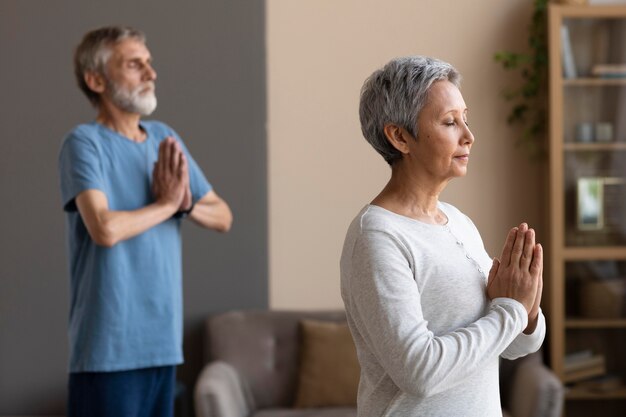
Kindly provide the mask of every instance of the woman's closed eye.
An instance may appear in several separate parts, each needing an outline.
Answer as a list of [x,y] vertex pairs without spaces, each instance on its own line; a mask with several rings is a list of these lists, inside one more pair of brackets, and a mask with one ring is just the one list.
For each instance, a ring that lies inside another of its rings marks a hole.
[[[443,124],[446,126],[452,127],[456,125],[457,123],[457,121],[455,120],[447,120],[446,122],[445,120]],[[462,124],[463,122],[468,128],[469,126],[469,122],[466,120],[462,120]]]

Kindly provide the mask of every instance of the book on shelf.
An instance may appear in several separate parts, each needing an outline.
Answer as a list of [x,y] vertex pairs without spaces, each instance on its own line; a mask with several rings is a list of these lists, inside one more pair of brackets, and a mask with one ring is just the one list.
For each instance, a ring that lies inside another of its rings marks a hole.
[[590,351],[582,351],[567,355],[564,359],[564,369],[563,382],[566,383],[581,381],[595,377],[601,376],[606,374],[606,367],[604,355],[594,354]]
[[592,67],[591,73],[594,77],[605,78],[626,78],[626,64],[597,64]]
[[602,364],[564,373],[563,380],[564,383],[570,383],[574,382],[581,381],[594,377],[601,376],[606,374],[606,368],[603,362]]
[[573,363],[588,359],[592,357],[594,353],[590,350],[582,350],[565,355],[564,360],[565,363]]
[[617,390],[623,387],[622,381],[620,377],[616,375],[607,374],[587,380],[576,383],[573,387],[591,392],[598,393],[606,393]]
[[599,366],[604,366],[605,360],[602,355],[594,355],[587,358],[569,362],[566,360],[564,365],[564,369],[565,373],[574,372],[582,369],[591,368]]
[[561,38],[561,54],[563,70],[563,76],[568,79],[576,78],[577,74],[571,42],[570,40],[569,29],[566,25],[562,24],[560,32]]

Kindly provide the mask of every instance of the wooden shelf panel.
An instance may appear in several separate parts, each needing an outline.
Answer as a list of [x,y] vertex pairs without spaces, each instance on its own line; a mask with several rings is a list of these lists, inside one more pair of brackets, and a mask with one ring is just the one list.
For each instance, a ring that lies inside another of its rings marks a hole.
[[605,247],[566,247],[563,251],[563,260],[568,261],[580,261],[603,260],[626,260],[626,246],[607,246]]
[[566,392],[566,399],[571,400],[598,400],[621,399],[626,399],[626,387],[622,387],[618,389],[604,393],[600,393],[594,392],[579,388],[569,388]]
[[569,86],[576,87],[618,86],[626,86],[626,77],[612,78],[605,78],[587,77],[584,78],[563,79],[563,85],[567,87]]
[[598,143],[581,143],[567,142],[563,144],[564,150],[569,151],[626,151],[626,142],[620,142]]
[[569,329],[626,329],[626,318],[624,319],[565,319],[565,327]]
[[626,9],[621,5],[597,5],[593,6],[585,5],[568,5],[550,4],[550,7],[554,9],[559,18],[582,18],[586,19],[591,18],[608,18],[613,19],[626,17]]

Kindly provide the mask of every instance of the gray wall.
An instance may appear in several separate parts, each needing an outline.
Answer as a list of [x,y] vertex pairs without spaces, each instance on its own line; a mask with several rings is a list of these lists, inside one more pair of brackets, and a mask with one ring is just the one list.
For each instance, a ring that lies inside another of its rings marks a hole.
[[84,32],[92,28],[113,23],[133,25],[145,30],[158,74],[157,91],[160,106],[153,117],[167,122],[179,132],[218,193],[231,204],[235,219],[232,231],[227,236],[201,230],[190,224],[184,226],[185,363],[178,372],[190,392],[202,364],[202,321],[207,314],[234,308],[267,308],[267,191],[266,176],[264,2],[237,0],[157,1],[1,0],[0,7],[0,177],[2,197],[0,232],[0,414],[63,414],[66,391],[68,285],[63,217],[58,189],[56,158],[61,138],[75,124],[93,119],[94,113],[72,79],[71,52]]

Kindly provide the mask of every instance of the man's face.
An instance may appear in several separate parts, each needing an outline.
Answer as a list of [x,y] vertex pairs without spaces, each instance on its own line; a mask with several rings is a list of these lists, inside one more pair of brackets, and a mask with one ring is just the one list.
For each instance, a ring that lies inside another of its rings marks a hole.
[[122,110],[131,113],[137,113],[143,116],[147,116],[153,112],[157,104],[155,93],[155,87],[156,73],[151,65],[152,61],[150,53],[145,44],[135,39],[126,39],[112,46],[112,53],[105,68],[106,86],[104,94],[109,101]]

